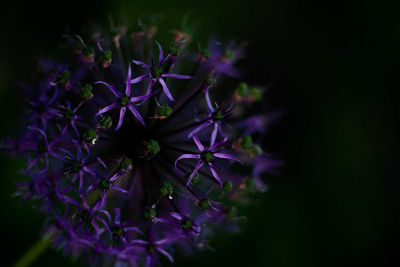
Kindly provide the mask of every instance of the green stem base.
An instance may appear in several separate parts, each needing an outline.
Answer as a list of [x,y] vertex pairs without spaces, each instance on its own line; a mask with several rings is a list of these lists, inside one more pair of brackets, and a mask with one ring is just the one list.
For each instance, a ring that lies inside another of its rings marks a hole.
[[51,243],[51,241],[54,235],[54,231],[50,230],[39,240],[12,266],[15,267],[25,267],[29,266],[41,255],[50,247]]

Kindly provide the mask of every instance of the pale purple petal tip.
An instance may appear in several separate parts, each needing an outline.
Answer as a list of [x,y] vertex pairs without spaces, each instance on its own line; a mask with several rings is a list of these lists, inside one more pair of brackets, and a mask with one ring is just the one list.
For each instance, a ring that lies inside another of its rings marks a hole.
[[202,161],[199,161],[191,175],[186,185],[187,188],[190,184],[192,180],[195,176],[195,175],[198,171],[204,164]]
[[222,189],[223,185],[222,182],[219,176],[215,170],[211,162],[209,163],[208,163],[210,170],[212,173],[214,177],[219,183]]
[[119,130],[119,129],[121,126],[123,122],[124,116],[126,111],[126,107],[122,107],[120,110],[119,122],[118,123],[117,128],[116,126],[115,131]]
[[175,160],[175,169],[177,166],[177,164],[179,160],[184,159],[199,159],[200,157],[200,155],[198,154],[184,154],[180,156]]
[[132,60],[133,63],[140,66],[144,67],[148,69],[150,69],[150,67],[145,63],[140,61],[134,60]]
[[243,162],[235,157],[231,155],[223,153],[214,153],[213,155],[218,158],[227,159],[235,161],[240,163],[243,164]]
[[179,79],[191,79],[192,77],[192,76],[177,74],[169,73],[168,73],[161,74],[161,77],[167,77]]
[[130,104],[128,107],[129,109],[132,113],[139,121],[143,126],[144,127],[146,127],[146,125],[143,118],[139,112],[133,107],[134,106]]
[[162,86],[163,88],[163,90],[167,96],[171,101],[175,101],[167,86],[165,82],[162,78],[159,78],[158,80]]
[[193,135],[193,139],[200,152],[204,151],[204,147],[196,135]]

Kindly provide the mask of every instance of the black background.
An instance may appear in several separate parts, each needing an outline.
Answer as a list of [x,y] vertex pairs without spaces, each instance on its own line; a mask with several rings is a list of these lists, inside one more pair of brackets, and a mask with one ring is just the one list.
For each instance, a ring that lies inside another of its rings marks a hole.
[[[271,190],[264,195],[256,197],[258,201],[246,211],[248,222],[239,234],[218,233],[212,244],[217,252],[206,252],[195,258],[176,257],[178,266],[397,266],[399,256],[399,195],[400,185],[398,172],[399,151],[396,144],[399,134],[397,124],[399,113],[397,108],[400,71],[400,1],[296,1],[292,0],[242,1],[116,1],[63,1],[50,3],[13,1],[0,9],[0,138],[20,132],[18,121],[22,114],[18,92],[17,82],[29,80],[34,71],[38,57],[56,52],[62,34],[67,31],[79,33],[90,21],[106,25],[110,15],[117,21],[132,21],[138,14],[164,14],[163,22],[172,27],[178,25],[185,13],[191,10],[193,20],[199,23],[198,38],[206,40],[210,32],[224,39],[234,38],[250,40],[246,59],[241,63],[246,71],[250,81],[269,84],[268,102],[272,107],[285,110],[285,114],[271,130],[266,141],[267,146],[286,161],[281,176],[270,180]],[[35,213],[27,204],[21,205],[19,200],[11,197],[15,189],[12,183],[24,162],[1,155],[0,159],[1,181],[0,194],[1,218],[0,238],[1,264],[10,265],[39,238],[44,215]],[[65,266],[82,265],[49,250],[33,266]]]

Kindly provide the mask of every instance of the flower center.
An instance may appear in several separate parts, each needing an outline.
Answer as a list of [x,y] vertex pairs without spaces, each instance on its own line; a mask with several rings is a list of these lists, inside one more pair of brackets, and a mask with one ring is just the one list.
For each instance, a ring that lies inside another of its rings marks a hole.
[[64,118],[67,120],[72,120],[73,116],[73,110],[71,109],[67,109],[64,113]]
[[110,187],[110,183],[108,179],[104,178],[100,180],[99,184],[99,188],[102,190],[108,190]]
[[214,114],[212,116],[213,121],[218,121],[223,119],[224,117],[221,111],[217,110],[219,111],[214,112]]
[[206,152],[202,154],[202,160],[207,163],[211,162],[211,161],[214,157],[212,153],[208,152]]
[[44,114],[47,110],[47,105],[45,103],[41,102],[40,101],[36,107],[36,110],[39,115],[40,115]]
[[198,204],[201,209],[206,210],[211,207],[211,201],[207,198],[203,198],[205,199],[201,199]]
[[129,97],[125,96],[124,96],[119,99],[119,103],[123,106],[126,106],[130,101]]
[[153,253],[155,252],[155,245],[152,243],[150,243],[146,245],[145,248],[147,252],[152,254]]
[[71,163],[70,167],[72,172],[76,173],[80,171],[81,171],[82,167],[82,163],[78,161],[75,161]]
[[37,146],[37,152],[40,154],[48,152],[48,149],[44,142],[40,142]]
[[123,227],[119,226],[114,226],[113,228],[112,226],[112,230],[111,228],[113,234],[118,235],[116,236],[121,236],[124,232],[124,231]]
[[160,75],[164,72],[162,67],[158,68],[156,66],[153,70],[153,76],[157,78],[161,76]]
[[192,226],[193,225],[191,221],[192,220],[190,220],[186,218],[183,220],[182,219],[181,226],[184,230],[189,230]]

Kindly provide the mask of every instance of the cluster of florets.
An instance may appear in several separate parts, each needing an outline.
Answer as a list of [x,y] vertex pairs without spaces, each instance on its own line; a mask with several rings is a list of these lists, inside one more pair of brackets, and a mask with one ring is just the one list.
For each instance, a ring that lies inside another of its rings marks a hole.
[[33,86],[25,86],[28,106],[26,133],[17,141],[10,141],[2,147],[27,157],[27,167],[22,172],[31,178],[28,182],[19,183],[19,194],[25,199],[33,199],[37,207],[48,215],[47,227],[53,234],[54,246],[61,248],[68,254],[84,254],[95,264],[124,263],[130,265],[154,265],[163,257],[172,261],[172,250],[181,249],[187,252],[208,247],[206,242],[213,225],[235,228],[240,220],[234,205],[244,199],[248,190],[266,190],[260,175],[271,170],[280,163],[267,156],[255,141],[261,138],[266,125],[266,114],[254,115],[254,111],[262,111],[262,105],[256,103],[262,98],[263,88],[251,87],[235,78],[239,73],[234,64],[241,56],[242,47],[231,44],[226,46],[212,42],[200,52],[190,52],[188,46],[191,36],[180,30],[174,31],[174,38],[169,46],[163,46],[154,39],[156,27],[139,25],[133,29],[114,27],[110,33],[96,32],[85,39],[78,36],[67,36],[67,47],[72,59],[63,64],[47,61],[41,63],[43,77]]

